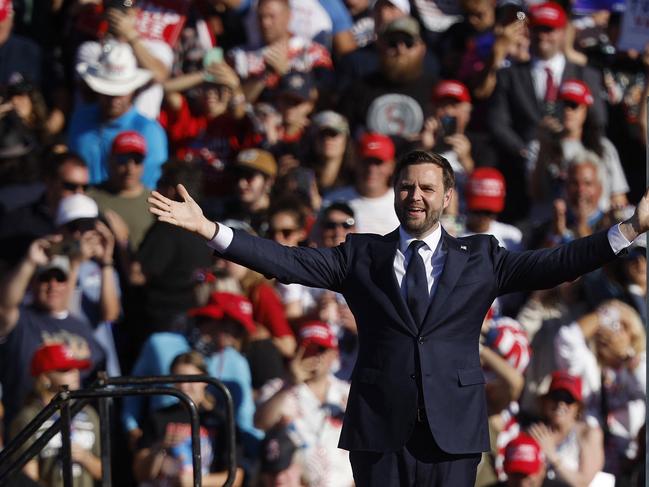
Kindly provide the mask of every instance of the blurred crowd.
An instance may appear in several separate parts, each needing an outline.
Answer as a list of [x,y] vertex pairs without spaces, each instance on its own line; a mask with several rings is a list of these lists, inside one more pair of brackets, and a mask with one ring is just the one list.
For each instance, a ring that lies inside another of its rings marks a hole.
[[[606,228],[629,215],[644,191],[649,49],[619,42],[626,16],[637,14],[641,2],[602,0],[277,0],[0,0],[0,446],[11,440],[66,383],[72,389],[91,384],[101,369],[112,375],[210,374],[228,386],[235,404],[236,445],[227,445],[223,397],[203,383],[177,385],[200,407],[203,486],[223,485],[231,447],[236,449],[238,486],[345,487],[354,485],[347,452],[337,447],[358,345],[354,317],[341,294],[276,281],[214,255],[200,238],[152,218],[146,202],[151,189],[176,200],[182,183],[210,218],[288,246],[335,247],[352,232],[388,233],[397,227],[391,178],[396,159],[417,147],[443,154],[453,166],[457,178],[453,201],[441,219],[450,235],[492,234],[510,251],[552,247]],[[492,447],[480,464],[476,486],[637,486],[645,483],[646,240],[639,240],[612,264],[553,289],[502,296],[495,302],[483,325],[480,354],[484,370]],[[112,417],[114,486],[187,486],[192,482],[189,415],[173,397],[117,400]],[[72,421],[72,451],[75,486],[93,486],[102,476],[97,409],[88,405]],[[56,435],[11,484],[61,486],[61,437]]]

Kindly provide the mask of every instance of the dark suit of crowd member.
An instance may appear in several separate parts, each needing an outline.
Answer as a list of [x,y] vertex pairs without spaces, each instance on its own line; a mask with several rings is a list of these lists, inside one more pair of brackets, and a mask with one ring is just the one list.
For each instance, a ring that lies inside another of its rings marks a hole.
[[[512,291],[548,288],[594,269],[613,259],[628,243],[622,232],[622,225],[554,249],[518,253],[505,250],[489,235],[453,238],[439,226],[438,219],[452,197],[454,178],[448,160],[424,151],[414,151],[401,160],[396,172],[395,209],[402,225],[389,235],[351,234],[340,247],[319,249],[284,246],[206,221],[188,194],[184,205],[155,197],[153,211],[162,219],[202,234],[224,257],[285,282],[297,282],[342,293],[357,320],[359,349],[339,447],[349,450],[356,486],[473,486],[480,453],[490,448],[483,376],[478,351],[480,329],[485,315],[495,297]],[[634,238],[637,232],[624,223],[625,234]],[[649,201],[642,201],[643,212],[649,213]]]
[[[592,68],[577,65],[567,60],[562,51],[565,43],[565,29],[567,18],[561,7],[551,1],[540,5],[530,10],[532,60],[514,64],[499,71],[495,90],[489,101],[488,125],[490,132],[500,154],[501,168],[506,177],[508,190],[506,208],[502,218],[508,221],[514,221],[525,218],[529,204],[525,181],[525,162],[528,143],[537,138],[538,123],[546,116],[559,116],[560,105],[556,103],[559,87],[564,80],[571,79],[583,80],[589,86],[594,98],[593,112],[598,123],[604,126],[607,119],[606,103],[601,95],[603,84],[601,73]],[[552,72],[552,79],[548,81],[546,68]]]

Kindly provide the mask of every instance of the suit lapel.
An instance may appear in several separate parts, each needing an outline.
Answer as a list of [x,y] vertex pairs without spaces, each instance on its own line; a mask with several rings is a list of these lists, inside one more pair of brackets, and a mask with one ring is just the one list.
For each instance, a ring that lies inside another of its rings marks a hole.
[[579,75],[577,66],[567,61],[566,62],[562,75],[561,83],[568,79],[575,79],[573,78],[582,79]]
[[372,271],[373,279],[377,284],[387,295],[394,307],[398,320],[410,334],[418,335],[418,329],[415,323],[399,288],[394,269],[394,260],[399,240],[399,233],[398,229],[385,236],[384,241],[375,242],[372,247]]
[[525,67],[525,69],[521,69],[520,72],[522,79],[521,86],[525,87],[524,92],[530,95],[530,99],[531,107],[534,113],[536,113],[541,109],[541,105],[536,95],[536,90],[532,76],[532,70],[531,63],[528,63]]
[[442,246],[447,252],[443,271],[423,322],[422,331],[428,328],[435,323],[435,318],[439,313],[440,309],[445,305],[450,294],[463,271],[469,256],[469,252],[466,246],[461,246],[456,239],[452,237],[442,228]]

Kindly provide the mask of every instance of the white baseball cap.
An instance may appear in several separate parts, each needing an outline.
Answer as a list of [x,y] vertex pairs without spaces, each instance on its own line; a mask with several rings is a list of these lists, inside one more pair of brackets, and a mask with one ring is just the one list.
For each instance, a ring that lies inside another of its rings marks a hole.
[[75,194],[66,197],[61,200],[58,207],[55,220],[56,226],[61,226],[75,220],[89,218],[97,218],[99,214],[96,202],[91,198],[82,194]]

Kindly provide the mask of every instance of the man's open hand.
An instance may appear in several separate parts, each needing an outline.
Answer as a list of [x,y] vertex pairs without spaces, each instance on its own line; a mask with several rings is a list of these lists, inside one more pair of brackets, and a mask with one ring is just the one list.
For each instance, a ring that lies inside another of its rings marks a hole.
[[180,202],[172,200],[155,191],[153,191],[148,199],[150,205],[150,212],[157,216],[159,221],[165,222],[179,227],[202,236],[207,240],[211,240],[215,236],[217,229],[216,224],[205,218],[200,207],[189,194],[183,185],[179,184],[177,187],[177,192],[183,201]]
[[638,204],[634,213],[631,218],[627,220],[620,225],[620,229],[624,236],[630,241],[632,241],[640,235],[648,231],[649,231],[649,189],[648,189]]

